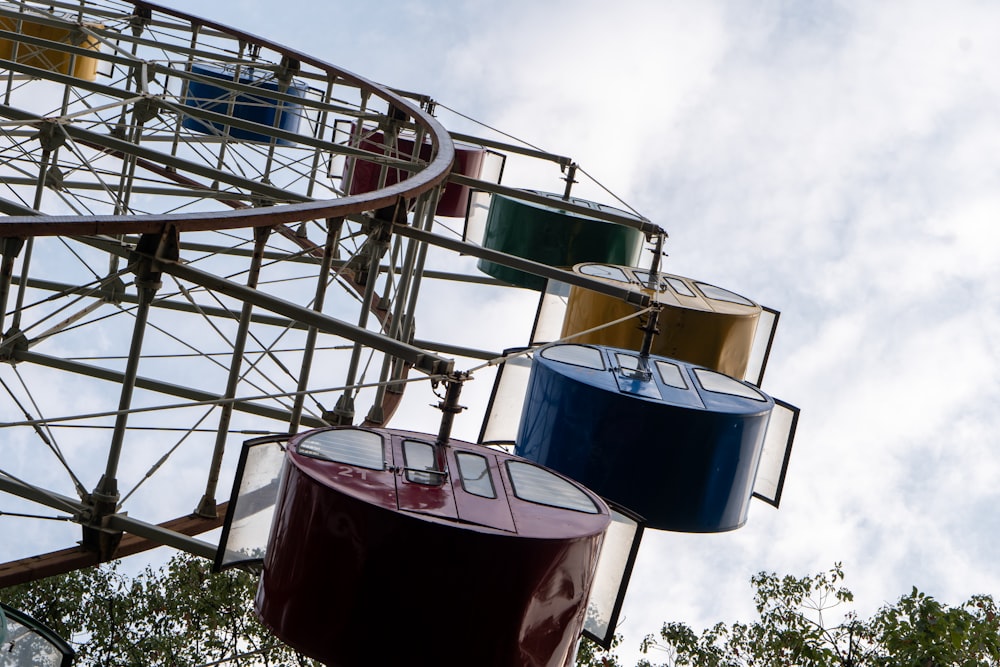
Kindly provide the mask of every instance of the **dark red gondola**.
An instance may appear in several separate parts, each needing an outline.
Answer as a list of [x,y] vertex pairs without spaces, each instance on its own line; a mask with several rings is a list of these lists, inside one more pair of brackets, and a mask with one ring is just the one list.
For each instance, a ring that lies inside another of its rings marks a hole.
[[[409,177],[408,172],[390,166],[385,168],[377,162],[363,159],[352,159],[345,162],[344,176],[353,169],[349,194],[356,195],[392,185]],[[383,131],[367,128],[357,142],[358,148],[393,159],[407,159],[414,155],[415,137],[411,134],[402,134],[387,142]],[[457,174],[477,179],[481,177],[487,151],[479,146],[455,142],[455,161],[451,171]],[[460,217],[466,214],[470,193],[470,187],[450,182],[444,189],[438,201],[436,215],[447,217]],[[420,148],[420,160],[430,160],[432,153],[432,145],[425,141]],[[385,184],[379,185],[383,178]]]
[[[323,663],[342,667],[377,664],[557,667],[572,664],[576,642],[586,621],[596,615],[600,632],[614,631],[614,619],[588,605],[605,536],[614,517],[603,500],[574,481],[512,454],[455,440],[440,446],[433,436],[399,430],[341,427],[308,432],[289,440],[279,481],[271,474],[259,475],[234,496],[236,516],[228,518],[222,560],[261,556],[232,535],[237,524],[247,525],[277,495],[256,603],[259,616],[279,639]],[[627,539],[614,547],[622,560],[614,577],[627,577],[640,532],[633,522]],[[274,470],[273,450],[248,467]],[[606,596],[606,605],[620,604],[613,594]]]

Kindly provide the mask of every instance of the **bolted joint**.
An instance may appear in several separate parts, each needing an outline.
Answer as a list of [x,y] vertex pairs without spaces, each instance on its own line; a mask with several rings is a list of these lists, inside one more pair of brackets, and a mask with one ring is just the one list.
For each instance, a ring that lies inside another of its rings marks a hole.
[[216,498],[205,495],[204,494],[195,512],[196,515],[204,518],[213,519],[218,519],[218,511]]
[[64,190],[64,175],[57,165],[52,165],[45,171],[44,185],[49,188],[56,191],[60,191]]
[[97,487],[85,500],[87,507],[80,516],[87,519],[83,526],[83,535],[82,546],[88,550],[96,552],[101,562],[105,562],[114,558],[115,553],[122,538],[122,531],[109,529],[107,523],[109,517],[117,512],[117,505],[119,498],[116,478],[105,475],[100,479]]
[[125,285],[121,278],[116,276],[111,280],[105,283],[99,292],[101,300],[106,303],[117,305],[121,303],[125,294]]
[[160,262],[175,262],[179,260],[179,231],[172,225],[168,225],[159,233],[143,233],[136,245],[135,251],[130,255],[130,263],[134,265],[133,272],[136,276],[135,285],[141,290],[151,290],[155,293],[161,286],[160,280],[162,273]]
[[452,372],[445,381],[446,387],[445,395],[437,406],[442,412],[442,416],[437,439],[438,444],[447,444],[450,439],[454,417],[467,408],[458,403],[464,383],[471,376],[466,372]]
[[[378,213],[387,209],[382,209],[376,213],[376,217],[370,219],[366,227],[366,232],[368,236],[369,244],[381,249],[379,255],[384,254],[385,250],[388,246],[391,239],[392,231],[392,219],[378,217]],[[390,214],[395,216],[395,210]]]
[[92,37],[84,30],[84,26],[80,24],[76,24],[69,35],[71,43],[75,46],[89,47],[92,43]]
[[409,203],[400,196],[394,203],[388,206],[378,209],[373,212],[373,219],[382,223],[386,223],[385,226],[390,228],[385,234],[391,233],[391,224],[408,225],[408,219]]
[[143,292],[152,292],[154,295],[162,286],[161,278],[162,272],[154,258],[134,252],[130,254],[130,264],[133,266],[132,271],[135,276],[134,283],[141,296],[149,297],[153,294],[143,294]]
[[563,195],[563,200],[569,200],[573,185],[578,182],[574,179],[579,166],[575,162],[571,162],[562,169],[566,175],[563,179],[566,183]]
[[136,124],[141,125],[158,117],[159,107],[157,100],[151,97],[144,97],[133,104],[133,117]]
[[385,426],[385,413],[381,405],[373,405],[370,409],[365,420],[366,424],[378,426]]
[[333,411],[324,411],[320,417],[332,426],[347,426],[352,425],[355,415],[355,407],[353,397],[345,394],[338,399]]
[[0,254],[6,258],[17,258],[25,243],[25,239],[22,237],[5,237],[0,242]]
[[46,119],[41,122],[38,132],[30,138],[39,140],[42,149],[46,151],[52,151],[57,149],[65,143],[67,137],[63,129],[59,123],[53,120]]
[[300,61],[285,55],[282,58],[276,74],[277,79],[285,84],[289,84],[294,77],[300,73],[301,69],[301,65]]
[[146,26],[150,25],[152,21],[152,10],[147,7],[136,7],[133,14],[130,18],[129,22],[133,36],[137,38],[142,34]]
[[390,104],[385,117],[382,122],[389,127],[396,127],[401,123],[405,123],[409,118],[408,112],[394,105]]
[[0,342],[0,361],[6,362],[12,364],[16,363],[15,352],[28,350],[28,341],[23,332],[19,329],[12,328],[4,334],[2,342]]

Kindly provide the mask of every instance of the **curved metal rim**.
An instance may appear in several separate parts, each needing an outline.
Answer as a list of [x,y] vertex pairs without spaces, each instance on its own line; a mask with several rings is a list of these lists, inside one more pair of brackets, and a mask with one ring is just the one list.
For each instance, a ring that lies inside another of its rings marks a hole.
[[414,198],[444,182],[452,166],[455,150],[451,137],[439,121],[409,101],[381,85],[296,50],[218,23],[143,0],[130,0],[133,5],[217,30],[233,37],[257,44],[351,82],[405,111],[427,131],[438,150],[428,165],[405,180],[388,187],[366,193],[341,198],[250,209],[178,214],[69,216],[11,216],[0,218],[0,237],[150,233],[158,231],[166,225],[172,225],[180,231],[202,231],[256,227],[326,218],[340,217],[389,206],[401,199]]

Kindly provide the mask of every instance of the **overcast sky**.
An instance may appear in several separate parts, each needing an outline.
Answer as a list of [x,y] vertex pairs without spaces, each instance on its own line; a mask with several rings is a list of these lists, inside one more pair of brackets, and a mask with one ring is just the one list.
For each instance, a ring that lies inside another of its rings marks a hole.
[[[647,534],[624,611],[625,660],[635,662],[639,640],[666,620],[684,620],[699,628],[720,620],[748,619],[752,610],[749,576],[762,569],[805,575],[842,561],[864,615],[915,586],[952,604],[976,592],[1000,593],[997,495],[1000,388],[995,340],[1000,339],[1000,231],[1000,161],[998,4],[971,2],[789,2],[403,1],[364,3],[275,2],[178,0],[167,3],[297,48],[381,83],[431,95],[442,104],[554,152],[571,156],[590,174],[670,233],[665,270],[719,284],[783,312],[764,390],[803,409],[781,510],[754,502],[747,527],[722,535]],[[485,348],[480,331],[470,327],[468,346]],[[465,434],[474,437],[479,421],[463,415]],[[450,128],[462,124],[442,109],[440,117]]]

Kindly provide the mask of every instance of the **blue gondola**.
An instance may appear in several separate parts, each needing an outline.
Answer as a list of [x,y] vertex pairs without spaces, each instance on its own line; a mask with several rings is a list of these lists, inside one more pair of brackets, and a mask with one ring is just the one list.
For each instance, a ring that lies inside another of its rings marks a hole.
[[534,358],[514,453],[569,475],[597,493],[644,516],[652,528],[689,532],[721,532],[743,526],[763,456],[769,494],[762,497],[777,505],[798,410],[781,403],[793,416],[767,432],[775,401],[755,387],[709,369],[674,360],[621,349],[571,344],[545,347]]
[[[238,83],[260,89],[260,94],[236,93],[225,87],[202,80],[192,79],[188,83],[185,105],[194,107],[294,133],[298,132],[302,114],[302,106],[292,102],[284,102],[275,98],[273,93],[282,93],[299,98],[304,97],[306,87],[295,82],[286,84],[273,77],[259,75],[252,70],[243,70],[237,79],[234,71],[207,64],[192,64],[191,71],[194,75]],[[209,135],[223,134],[228,130],[232,140],[269,142],[273,137],[265,133],[187,116],[182,121],[183,128]],[[294,141],[280,137],[275,139],[276,146],[294,146]]]

